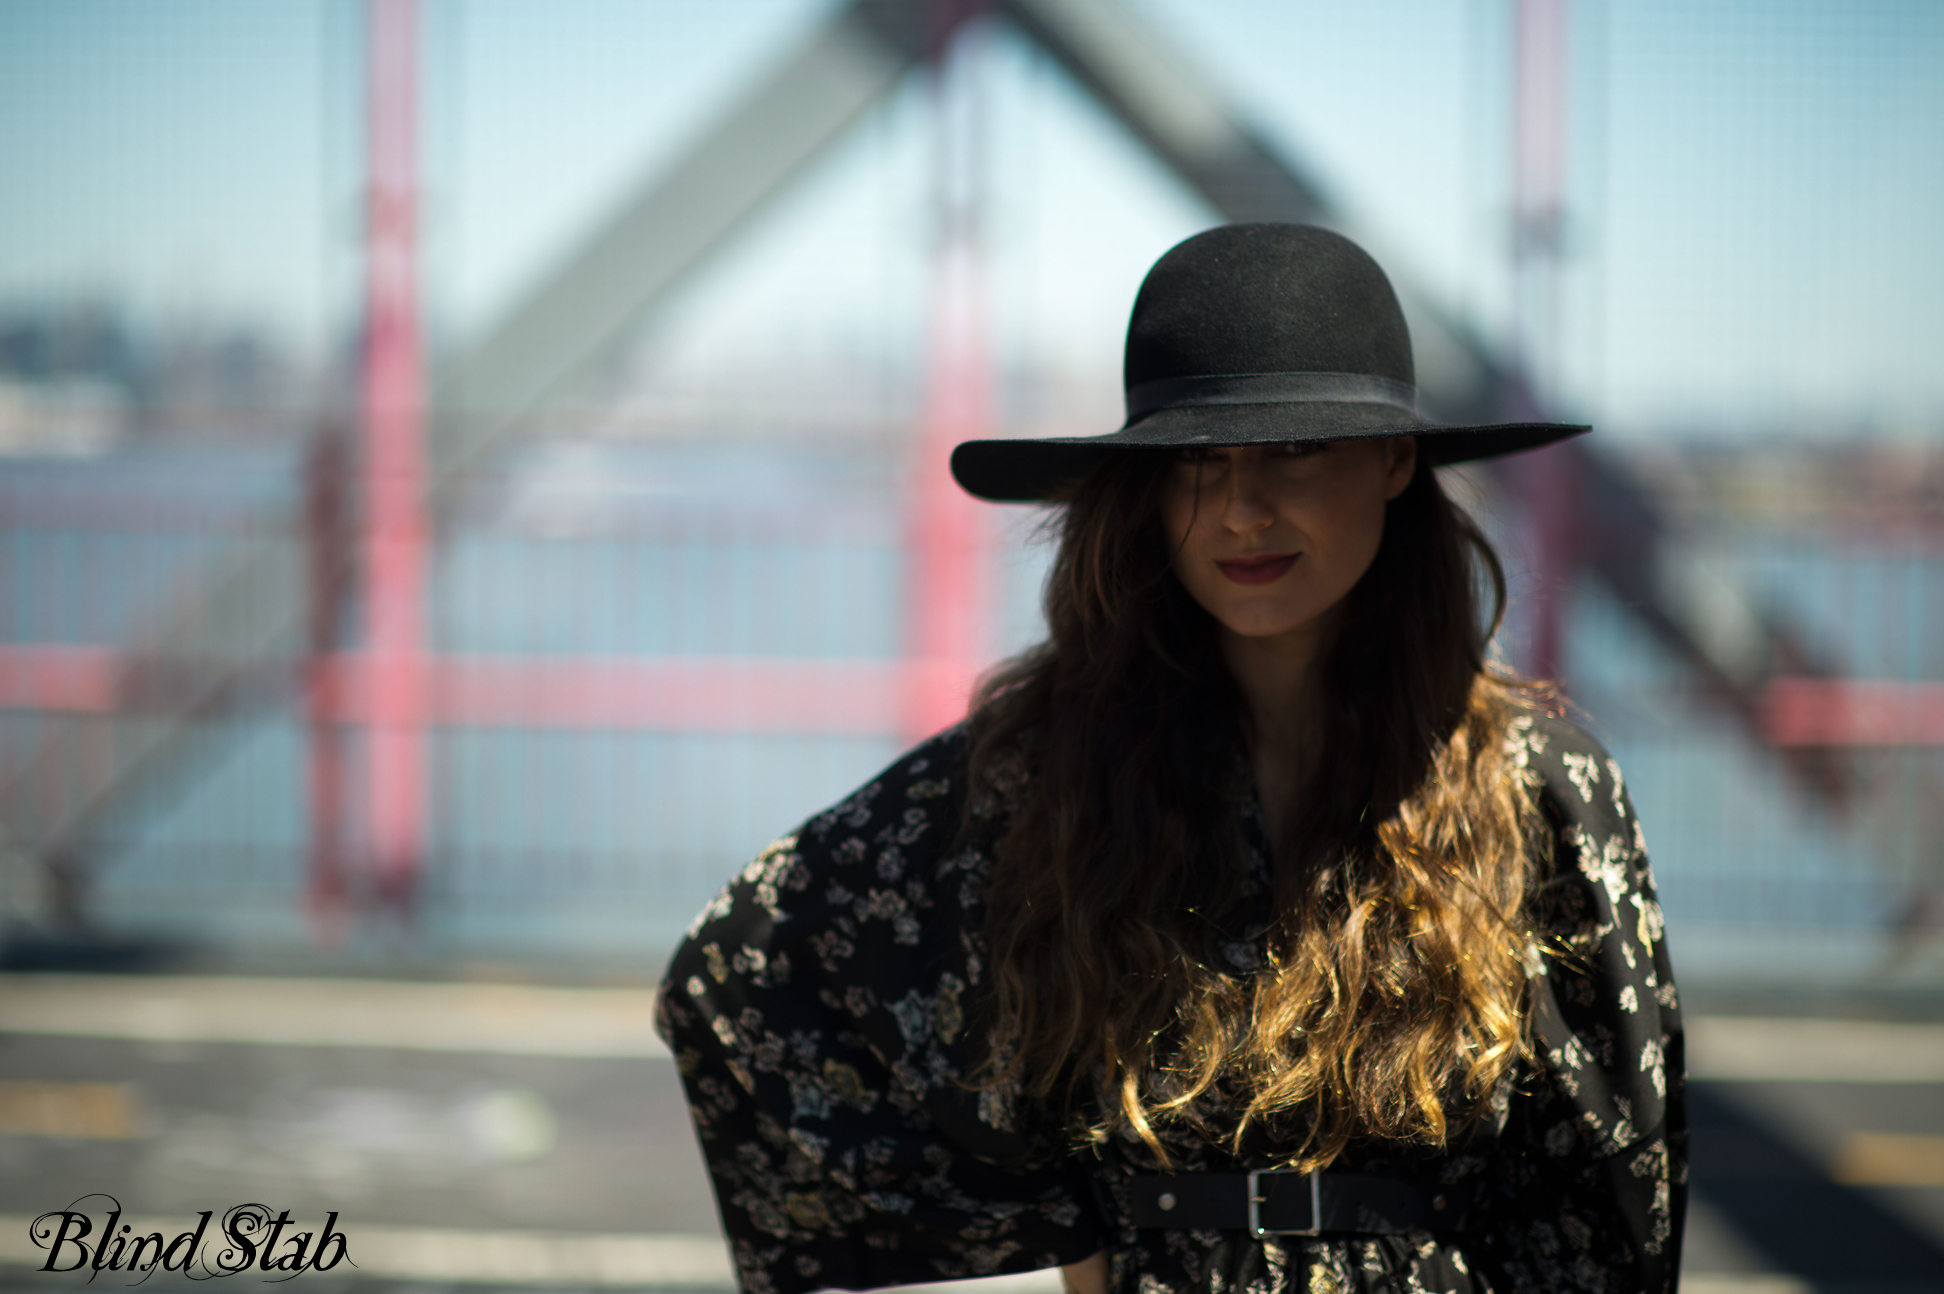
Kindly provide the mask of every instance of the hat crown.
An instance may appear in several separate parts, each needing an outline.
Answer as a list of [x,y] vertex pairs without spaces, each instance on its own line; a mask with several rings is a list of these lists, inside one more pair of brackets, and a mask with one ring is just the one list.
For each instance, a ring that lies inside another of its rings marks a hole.
[[1313,372],[1366,374],[1413,385],[1414,373],[1409,332],[1393,289],[1378,264],[1355,243],[1331,231],[1307,225],[1260,223],[1222,226],[1191,237],[1167,252],[1147,274],[1134,303],[1125,353],[1124,382],[1129,389],[1146,382],[1191,376]]
[[952,452],[951,471],[966,491],[993,501],[1060,500],[1113,453],[1413,436],[1419,440],[1419,462],[1437,465],[1492,457],[1554,442],[1587,430],[1584,426],[1535,422],[1441,425],[1418,413],[1409,330],[1388,279],[1369,255],[1334,231],[1304,225],[1260,223],[1219,227],[1191,237],[1164,254],[1143,281],[1130,320],[1125,366],[1128,421],[1105,435],[989,439],[964,442]]

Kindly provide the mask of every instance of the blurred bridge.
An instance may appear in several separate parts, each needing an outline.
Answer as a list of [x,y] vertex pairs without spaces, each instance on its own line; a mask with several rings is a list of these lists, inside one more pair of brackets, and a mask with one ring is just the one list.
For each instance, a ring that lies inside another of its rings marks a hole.
[[[420,417],[412,278],[412,0],[373,0],[372,263],[363,406],[333,411],[309,447],[296,532],[197,545],[195,558],[157,566],[168,591],[112,640],[16,640],[0,648],[0,705],[31,713],[0,749],[0,820],[11,848],[50,878],[52,919],[85,926],[95,878],[132,829],[214,777],[252,715],[301,716],[311,904],[330,923],[356,898],[410,908],[435,835],[461,849],[461,794],[431,764],[464,757],[458,729],[909,739],[951,720],[992,651],[1002,598],[985,517],[944,476],[945,449],[990,427],[990,371],[982,350],[977,229],[946,208],[977,197],[944,191],[921,465],[896,502],[863,518],[792,521],[763,534],[701,540],[687,521],[646,540],[658,553],[702,542],[780,554],[846,524],[875,528],[866,547],[908,551],[908,565],[875,574],[893,590],[890,641],[799,656],[643,650],[547,656],[471,652],[425,629],[437,544],[448,580],[464,562],[463,500],[562,396],[586,381],[638,325],[915,72],[935,75],[949,117],[949,50],[971,22],[1002,20],[1034,42],[1221,220],[1302,220],[1340,227],[1392,262],[1366,232],[1349,226],[1310,171],[1267,142],[1207,79],[1117,0],[855,0],[837,9],[560,261],[430,387],[431,417]],[[1837,678],[1844,663],[1750,591],[1698,577],[1646,491],[1598,447],[1576,442],[1495,469],[1488,485],[1543,559],[1523,597],[1540,643],[1550,641],[1582,574],[1601,586],[1719,714],[1784,770],[1806,802],[1839,811],[1855,796],[1848,747],[1944,744],[1944,697],[1935,686]],[[1435,418],[1489,423],[1542,415],[1522,367],[1416,284],[1398,282],[1417,348],[1423,408]],[[31,498],[8,499],[10,537],[75,525]],[[835,598],[844,575],[806,576]]]

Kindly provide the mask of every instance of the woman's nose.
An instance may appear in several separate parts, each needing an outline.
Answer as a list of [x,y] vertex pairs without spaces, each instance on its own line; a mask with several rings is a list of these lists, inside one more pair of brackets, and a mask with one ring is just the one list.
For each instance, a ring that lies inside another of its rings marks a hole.
[[1273,522],[1275,514],[1269,500],[1261,467],[1260,454],[1244,450],[1231,462],[1223,510],[1223,523],[1232,530],[1240,532],[1264,528]]

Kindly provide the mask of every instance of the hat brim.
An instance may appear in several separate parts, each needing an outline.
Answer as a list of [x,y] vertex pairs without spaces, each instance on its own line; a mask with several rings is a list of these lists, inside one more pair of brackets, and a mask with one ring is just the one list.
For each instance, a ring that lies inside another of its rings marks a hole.
[[958,444],[951,457],[951,472],[961,487],[974,496],[993,502],[1040,502],[1057,498],[1086,476],[1107,454],[1124,449],[1171,449],[1199,446],[1217,447],[1377,438],[1402,435],[1418,436],[1420,456],[1432,466],[1483,459],[1543,446],[1586,432],[1589,426],[1548,423],[1518,423],[1460,426],[1433,423],[1394,406],[1346,402],[1306,402],[1298,407],[1283,403],[1163,408],[1120,430],[1100,436],[977,440]]

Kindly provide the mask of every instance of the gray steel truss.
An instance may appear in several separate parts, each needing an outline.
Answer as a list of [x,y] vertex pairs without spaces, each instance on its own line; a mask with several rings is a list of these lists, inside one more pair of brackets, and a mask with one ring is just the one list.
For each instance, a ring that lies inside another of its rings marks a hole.
[[[1013,23],[1224,220],[1299,220],[1341,226],[1340,213],[1319,184],[1268,143],[1176,48],[1118,0],[1015,0],[939,5],[930,0],[854,0],[836,10],[704,132],[672,166],[650,177],[439,376],[431,493],[437,516],[462,473],[526,430],[541,409],[585,378],[674,290],[970,19],[987,12]],[[194,779],[225,726],[207,722],[240,706],[287,698],[306,645],[305,582],[294,554],[261,547],[239,550],[194,583],[124,647],[131,714],[98,720],[101,733],[51,736],[22,764],[0,773],[0,820],[14,844],[51,867],[68,917],[83,915],[85,883],[107,822]],[[1654,579],[1666,545],[1653,507],[1616,464],[1579,444],[1588,515],[1585,562],[1760,740],[1756,698],[1769,667],[1719,659]],[[1518,373],[1455,313],[1404,279],[1397,283],[1414,333],[1424,405],[1449,420],[1499,422],[1537,413]],[[1769,624],[1769,662],[1805,670],[1810,664],[1784,627]],[[1828,764],[1791,755],[1806,783],[1826,796],[1841,790]],[[75,788],[57,803],[43,793],[57,783]],[[1370,246],[1368,232],[1344,230]]]

